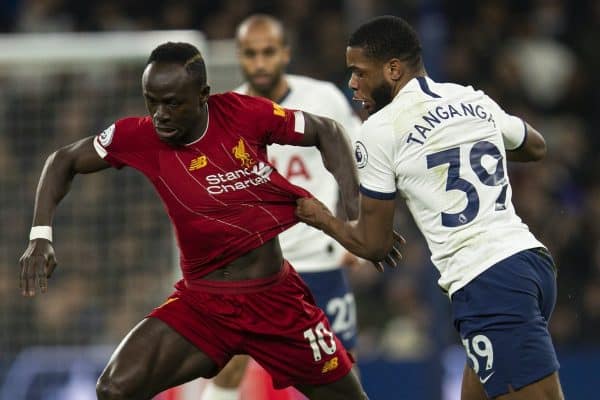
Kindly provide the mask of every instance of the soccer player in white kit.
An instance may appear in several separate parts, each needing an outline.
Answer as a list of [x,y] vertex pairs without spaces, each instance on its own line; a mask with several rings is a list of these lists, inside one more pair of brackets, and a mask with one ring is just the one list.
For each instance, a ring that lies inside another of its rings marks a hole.
[[516,214],[511,201],[511,189],[505,161],[532,161],[545,157],[545,143],[543,137],[525,121],[508,114],[482,91],[451,83],[438,83],[427,77],[421,57],[421,46],[414,30],[400,17],[387,16],[376,18],[359,27],[350,37],[346,54],[347,65],[352,74],[349,85],[370,115],[360,130],[355,148],[361,191],[359,219],[350,223],[337,219],[316,199],[300,199],[297,213],[301,219],[331,235],[353,253],[368,259],[375,259],[387,254],[395,240],[392,231],[395,197],[400,196],[405,200],[432,253],[432,260],[440,273],[439,285],[451,299],[454,324],[460,334],[467,356],[461,395],[462,400],[497,399],[524,399],[557,400],[563,398],[557,371],[559,366],[548,328],[548,322],[556,300],[556,270],[549,252],[532,234]]
[[[285,69],[290,60],[290,51],[282,25],[279,21],[269,15],[253,15],[244,20],[238,28],[237,34],[239,62],[247,82],[235,90],[240,93],[268,98],[286,108],[297,109],[328,117],[342,124],[349,135],[356,134],[361,124],[342,92],[332,83],[297,75],[285,74]],[[327,314],[333,330],[348,350],[352,351],[356,344],[356,310],[353,294],[350,289],[344,268],[349,263],[357,260],[338,243],[324,233],[305,224],[298,224],[279,235],[283,255],[300,274],[311,290],[318,304]],[[332,175],[328,173],[317,150],[290,146],[273,145],[268,148],[269,159],[283,176],[291,182],[306,189],[330,207],[335,210],[338,200],[338,187]],[[248,361],[246,355],[234,358],[216,378],[205,389],[202,400],[226,400],[239,398],[238,388]]]

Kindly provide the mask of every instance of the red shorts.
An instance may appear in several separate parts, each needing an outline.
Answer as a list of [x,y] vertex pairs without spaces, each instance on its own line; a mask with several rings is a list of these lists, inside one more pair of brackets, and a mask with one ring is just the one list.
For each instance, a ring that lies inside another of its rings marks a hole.
[[149,316],[161,319],[206,354],[222,369],[234,354],[248,354],[269,372],[276,388],[283,388],[291,385],[302,384],[322,385],[334,382],[343,377],[351,370],[354,360],[331,330],[324,312],[318,308],[308,288],[286,260],[280,273],[273,277],[236,282],[201,281],[190,288],[182,281],[176,283],[176,290],[164,304],[155,309]]

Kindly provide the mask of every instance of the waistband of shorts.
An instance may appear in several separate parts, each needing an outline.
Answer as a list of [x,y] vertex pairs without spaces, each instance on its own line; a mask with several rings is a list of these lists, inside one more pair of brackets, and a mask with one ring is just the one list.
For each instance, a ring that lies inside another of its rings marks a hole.
[[288,276],[292,268],[287,260],[284,260],[281,269],[277,274],[268,277],[236,281],[226,281],[204,280],[202,279],[191,282],[186,280],[183,281],[186,289],[194,291],[213,293],[230,294],[234,293],[237,294],[263,291],[264,290],[281,282]]

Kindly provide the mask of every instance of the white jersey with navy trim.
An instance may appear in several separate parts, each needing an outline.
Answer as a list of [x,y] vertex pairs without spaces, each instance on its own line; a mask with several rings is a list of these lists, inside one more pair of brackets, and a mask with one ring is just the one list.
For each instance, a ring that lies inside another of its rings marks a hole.
[[[313,147],[270,145],[268,149],[269,158],[281,174],[291,182],[308,190],[332,210],[336,209],[338,198],[338,187],[334,178],[324,167],[319,150]],[[343,93],[332,83],[295,75],[285,75],[290,90],[280,102],[281,106],[292,109],[296,109],[331,118],[342,124],[349,137],[349,147],[352,138],[356,135],[360,125],[360,121],[353,111]],[[302,223],[300,223],[279,235],[284,257],[300,272],[315,272],[339,268],[344,251],[340,245],[322,232]],[[240,93],[247,93],[247,83],[234,90]]]
[[355,151],[363,195],[378,199],[393,199],[397,193],[404,198],[432,253],[432,260],[440,273],[439,285],[451,295],[492,265],[522,250],[542,246],[516,214],[511,201],[512,192],[506,167],[506,149],[514,150],[524,143],[526,136],[526,126],[522,120],[506,113],[491,99],[481,91],[452,83],[437,83],[429,78],[419,77],[410,81],[387,106],[371,116],[363,125],[356,143]]

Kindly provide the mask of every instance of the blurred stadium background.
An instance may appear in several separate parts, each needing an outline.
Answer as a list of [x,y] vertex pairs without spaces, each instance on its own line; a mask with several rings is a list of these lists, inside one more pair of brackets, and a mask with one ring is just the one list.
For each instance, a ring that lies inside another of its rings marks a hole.
[[[213,93],[230,89],[240,82],[232,39],[237,23],[252,12],[268,12],[282,19],[290,33],[293,57],[290,71],[332,81],[347,92],[344,53],[347,34],[372,15],[391,14],[403,16],[417,27],[424,46],[427,70],[434,79],[470,84],[485,90],[509,111],[527,119],[545,135],[549,148],[548,157],[538,165],[510,165],[517,210],[535,234],[550,248],[559,266],[559,300],[550,326],[562,365],[561,374],[567,399],[596,399],[593,382],[600,367],[600,138],[595,129],[600,121],[600,51],[600,0],[459,1],[427,0],[357,0],[276,2],[264,0],[224,1],[44,0],[1,0],[0,5],[0,295],[0,400],[94,399],[93,384],[108,356],[127,331],[166,296],[175,280],[171,232],[160,203],[150,186],[134,170],[110,171],[76,180],[72,191],[60,208],[55,221],[56,248],[59,264],[47,294],[30,299],[21,298],[18,288],[18,258],[26,247],[36,183],[45,158],[55,148],[100,131],[120,116],[145,113],[139,80],[147,54],[159,43],[174,38],[196,43],[206,56]],[[358,305],[360,330],[359,355],[364,384],[372,399],[455,400],[464,357],[450,321],[448,301],[436,287],[437,274],[428,259],[428,253],[403,205],[399,204],[397,227],[408,238],[403,267],[380,275],[370,269],[350,270]]]

